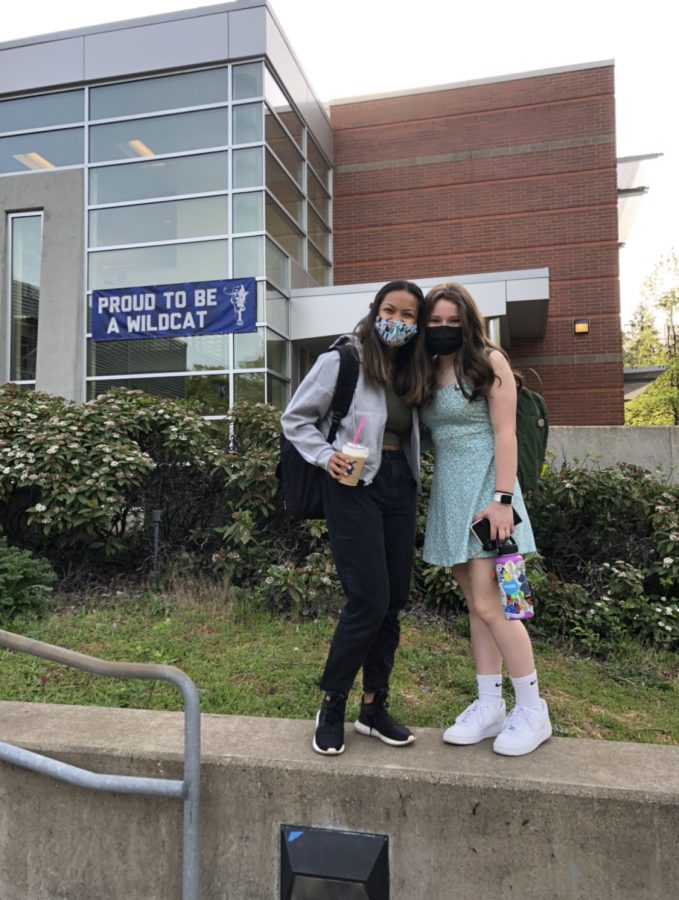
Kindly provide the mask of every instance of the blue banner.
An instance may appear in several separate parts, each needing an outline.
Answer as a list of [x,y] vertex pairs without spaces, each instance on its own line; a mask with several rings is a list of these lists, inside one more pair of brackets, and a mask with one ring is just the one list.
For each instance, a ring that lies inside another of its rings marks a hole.
[[92,341],[104,341],[196,336],[200,335],[256,332],[256,282],[254,278],[236,279],[92,291]]

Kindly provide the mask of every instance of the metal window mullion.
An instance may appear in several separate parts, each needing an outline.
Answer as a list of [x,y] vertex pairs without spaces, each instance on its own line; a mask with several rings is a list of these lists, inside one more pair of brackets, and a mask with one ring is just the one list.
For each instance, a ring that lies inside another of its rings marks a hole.
[[229,144],[224,145],[219,145],[197,149],[181,151],[170,151],[166,153],[159,153],[155,154],[151,157],[143,157],[101,160],[94,161],[90,164],[92,168],[103,168],[117,166],[131,165],[143,163],[149,163],[159,160],[163,160],[175,158],[181,158],[212,153],[223,152],[229,149]]
[[127,115],[110,117],[103,119],[90,119],[92,126],[96,128],[102,125],[115,124],[119,122],[128,122],[142,119],[161,118],[172,115],[180,115],[180,114],[213,109],[228,108],[229,103],[228,99],[208,104],[202,104],[184,107],[176,107],[142,113],[135,113]]
[[[266,188],[265,190],[269,198],[274,201],[274,202],[279,209],[289,220],[294,229],[297,230],[302,238],[305,236],[305,229],[298,223],[296,221],[269,188]],[[266,225],[266,216],[265,218],[265,227]]]
[[158,241],[149,241],[131,244],[121,244],[107,245],[99,247],[89,247],[89,253],[114,252],[120,250],[130,249],[149,248],[160,246],[170,246],[191,243],[203,243],[215,240],[226,240],[229,236],[228,232],[219,234],[186,238],[177,238]]
[[265,140],[265,148],[271,154],[273,158],[283,170],[284,174],[288,176],[293,184],[300,193],[303,199],[305,197],[304,182],[304,159],[302,155],[302,185],[292,174],[289,169],[276,153],[270,144]]
[[209,377],[213,375],[229,375],[230,369],[226,367],[219,369],[198,372],[186,370],[179,370],[167,372],[163,372],[123,373],[111,375],[102,375],[88,376],[87,381],[111,381],[135,379],[136,380],[167,379],[180,377],[193,378]]
[[217,196],[224,196],[228,194],[228,188],[224,189],[205,192],[199,192],[180,195],[166,195],[141,199],[88,205],[87,207],[89,211],[95,211],[121,207],[139,206],[157,203],[165,203],[190,199],[202,199]]
[[28,135],[63,130],[74,130],[83,127],[83,120],[79,121],[55,125],[45,126],[39,126],[27,129],[23,129],[15,131],[0,131],[0,138]]

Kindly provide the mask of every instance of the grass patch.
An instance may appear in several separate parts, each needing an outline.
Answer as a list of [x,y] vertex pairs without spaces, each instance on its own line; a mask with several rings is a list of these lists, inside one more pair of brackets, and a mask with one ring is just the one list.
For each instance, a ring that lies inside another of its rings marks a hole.
[[[296,621],[249,606],[246,598],[225,601],[206,593],[198,603],[185,594],[175,599],[152,594],[135,597],[95,598],[54,610],[43,618],[16,620],[12,631],[104,659],[172,664],[184,670],[199,687],[203,712],[311,719],[319,703],[318,682],[334,626],[334,617]],[[545,643],[535,643],[535,654],[543,693],[549,703],[556,735],[679,745],[679,661],[675,655],[636,650],[603,661],[570,655]],[[475,679],[464,620],[457,623],[411,613],[403,616],[401,644],[392,679],[392,711],[407,724],[444,729],[475,694]],[[173,687],[159,682],[121,681],[90,675],[10,651],[0,650],[1,697],[6,700],[174,710],[181,709],[181,696]],[[349,718],[357,713],[358,691],[350,699]]]

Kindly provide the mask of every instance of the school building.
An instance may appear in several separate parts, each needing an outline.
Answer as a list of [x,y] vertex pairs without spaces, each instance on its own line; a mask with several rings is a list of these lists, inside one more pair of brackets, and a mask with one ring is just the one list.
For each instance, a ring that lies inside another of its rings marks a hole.
[[[492,336],[508,350],[515,365],[539,372],[554,424],[621,424],[624,416],[618,266],[623,220],[645,189],[638,179],[643,158],[616,159],[613,61],[606,61],[323,104],[317,98],[267,0],[236,0],[226,3],[0,44],[0,373],[7,380],[83,402],[116,385],[140,388],[172,398],[196,397],[206,415],[219,416],[238,398],[284,405],[300,376],[334,336],[354,328],[381,282],[407,277],[425,288],[453,278],[467,285],[481,306]],[[91,293],[249,277],[256,279],[256,332],[232,334],[179,334],[101,342],[92,338]]]

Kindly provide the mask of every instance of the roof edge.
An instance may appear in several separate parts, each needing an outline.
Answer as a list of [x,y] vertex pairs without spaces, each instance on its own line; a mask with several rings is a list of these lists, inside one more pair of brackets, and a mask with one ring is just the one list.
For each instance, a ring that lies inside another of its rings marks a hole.
[[333,99],[326,102],[329,107],[340,105],[403,97],[425,93],[437,92],[531,78],[576,71],[614,66],[616,61],[612,59],[570,65],[488,77],[463,81],[388,92],[362,95]]

